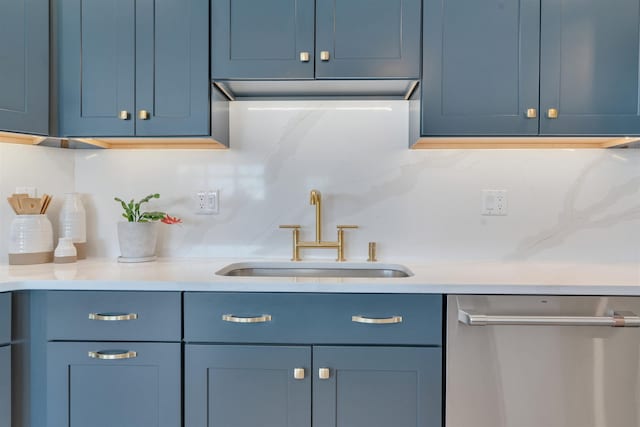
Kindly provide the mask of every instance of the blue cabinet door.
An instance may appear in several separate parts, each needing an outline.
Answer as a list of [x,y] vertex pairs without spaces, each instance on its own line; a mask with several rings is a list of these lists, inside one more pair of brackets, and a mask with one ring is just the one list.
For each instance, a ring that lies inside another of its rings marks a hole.
[[[314,0],[212,0],[211,21],[211,71],[213,79],[308,79],[314,77]],[[300,56],[308,53],[308,60]]]
[[420,78],[420,58],[421,0],[316,0],[316,78],[348,79],[353,78]]
[[58,8],[57,13],[58,49],[57,53],[59,85],[59,133],[63,136],[134,136],[135,114],[135,87],[134,81],[135,35],[135,0],[57,0]]
[[313,356],[314,369],[313,388],[313,427],[442,427],[442,389],[441,348],[395,347],[314,347]]
[[[517,0],[513,1],[493,0],[424,0],[423,24],[422,134],[427,136],[448,135],[538,135],[539,38],[540,22],[539,0]],[[535,109],[537,114],[526,117],[529,109]]]
[[[86,342],[49,342],[47,349],[47,415],[48,427],[110,427],[114,426],[147,427],[181,427],[181,345],[176,343]],[[89,357],[90,351],[97,358]]]
[[[209,97],[209,0],[136,0],[136,136],[178,136],[209,135],[210,104]],[[147,118],[140,118],[139,111],[145,111],[149,113]]]
[[0,347],[0,427],[11,427],[11,346]]
[[[639,83],[640,17],[640,3],[636,0],[614,0],[605,2],[598,0],[541,0],[541,62],[540,99],[541,109],[540,128],[541,134],[558,135],[573,135],[640,134],[640,92]],[[557,118],[549,117],[548,109],[557,109]]]
[[[311,347],[228,345],[198,345],[190,344],[185,346],[185,427],[253,427],[257,426],[280,427],[311,427]],[[294,378],[295,369],[303,369],[303,378]]]
[[0,64],[0,130],[48,135],[49,127],[48,107],[49,103],[49,0],[12,0],[0,2]]

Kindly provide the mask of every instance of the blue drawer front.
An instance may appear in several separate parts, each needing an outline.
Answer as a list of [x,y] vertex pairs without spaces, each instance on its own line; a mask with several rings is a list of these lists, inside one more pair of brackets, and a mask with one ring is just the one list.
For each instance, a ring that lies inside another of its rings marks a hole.
[[[185,293],[184,335],[187,342],[296,343],[331,344],[368,344],[431,345],[438,346],[442,344],[442,297],[438,295],[375,295],[353,294],[280,294],[258,293]],[[376,320],[402,317],[401,323],[375,324],[353,322],[353,316]],[[236,323],[223,320],[223,316],[234,316],[231,320],[242,318],[258,318],[264,315],[271,317],[269,321],[254,323]]]
[[0,296],[0,345],[7,344],[11,342],[11,318],[12,314],[11,309],[11,293],[2,293]]
[[[181,341],[181,297],[179,292],[120,292],[52,291],[47,294],[47,336],[49,340],[85,340],[96,341],[100,340],[141,341]],[[101,320],[113,318],[109,316],[125,316],[137,318],[128,320]],[[90,314],[95,314],[95,319],[90,319]]]
[[[176,427],[181,425],[181,347],[180,343],[80,342],[56,342],[47,344],[47,421],[49,427],[127,426],[136,427]],[[89,352],[101,352],[98,354],[131,354],[129,359],[100,359],[89,357]]]

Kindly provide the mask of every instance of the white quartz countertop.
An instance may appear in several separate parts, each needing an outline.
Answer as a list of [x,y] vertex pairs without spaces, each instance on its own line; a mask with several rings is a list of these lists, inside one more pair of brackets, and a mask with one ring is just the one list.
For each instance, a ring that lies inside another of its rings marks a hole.
[[[640,295],[640,264],[597,264],[484,262],[401,263],[414,274],[405,278],[314,278],[260,277],[227,277],[214,274],[228,264],[254,261],[268,264],[287,262],[288,260],[205,259],[201,258],[166,258],[152,262],[125,264],[112,259],[90,259],[71,264],[49,264],[26,266],[0,265],[0,291],[31,289],[74,290],[129,290],[262,292],[334,292],[357,293],[436,293],[596,295]],[[325,263],[320,264],[369,266],[398,263]],[[304,261],[296,264],[302,266],[314,264]]]

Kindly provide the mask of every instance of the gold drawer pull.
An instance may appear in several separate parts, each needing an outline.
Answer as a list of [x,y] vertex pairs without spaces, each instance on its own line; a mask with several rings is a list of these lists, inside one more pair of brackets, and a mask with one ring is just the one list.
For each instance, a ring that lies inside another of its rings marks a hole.
[[558,117],[558,110],[554,108],[550,108],[547,112],[547,117],[550,119],[557,119]]
[[537,109],[533,108],[530,108],[526,110],[526,117],[529,119],[537,118]]
[[146,110],[139,110],[138,114],[138,118],[141,120],[148,120],[150,119],[150,115],[148,111]]
[[330,52],[328,51],[321,51],[320,56],[321,61],[325,61],[325,62],[330,60]]
[[270,322],[272,319],[271,315],[267,314],[264,314],[260,316],[250,317],[238,317],[231,314],[222,314],[222,320],[227,322],[238,323],[261,323]]
[[138,313],[120,314],[109,314],[93,313],[89,313],[88,317],[90,320],[105,321],[125,321],[134,320],[138,319]]
[[118,117],[121,120],[129,120],[129,118],[130,116],[128,111],[124,110],[123,110],[119,112]]
[[303,368],[295,368],[294,371],[294,379],[299,380],[301,380],[305,378],[305,369]]
[[305,51],[301,52],[300,53],[299,58],[301,62],[309,62],[310,60],[310,53]]
[[357,323],[372,324],[392,324],[401,323],[403,320],[402,316],[394,316],[386,318],[373,318],[365,317],[361,315],[352,316],[352,321]]
[[102,351],[89,351],[88,354],[89,358],[104,360],[110,360],[129,359],[137,357],[137,352],[133,351],[120,351],[122,350],[108,351],[104,350]]
[[320,379],[325,380],[330,378],[330,369],[328,368],[319,368],[318,374]]

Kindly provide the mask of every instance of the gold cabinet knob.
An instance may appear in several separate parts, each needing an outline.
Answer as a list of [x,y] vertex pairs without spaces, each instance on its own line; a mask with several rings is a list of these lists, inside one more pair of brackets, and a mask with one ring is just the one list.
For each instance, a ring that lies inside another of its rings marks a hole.
[[304,52],[300,52],[300,56],[299,57],[301,62],[309,62],[310,60],[310,53],[306,51],[302,51]]
[[119,112],[118,116],[120,120],[128,120],[130,116],[128,111],[124,110],[123,110]]
[[558,110],[554,108],[550,108],[547,112],[547,118],[552,119],[557,119],[558,117]]
[[140,110],[138,113],[138,118],[141,120],[149,120],[150,116],[149,112],[146,110]]
[[319,368],[318,374],[320,379],[325,380],[330,378],[330,369],[328,368]]
[[304,368],[295,368],[294,371],[294,379],[299,380],[301,380],[305,378],[305,372]]
[[526,118],[530,119],[537,118],[537,109],[533,108],[530,108],[526,110]]
[[328,51],[321,51],[320,56],[321,61],[329,61],[330,59],[330,52]]

